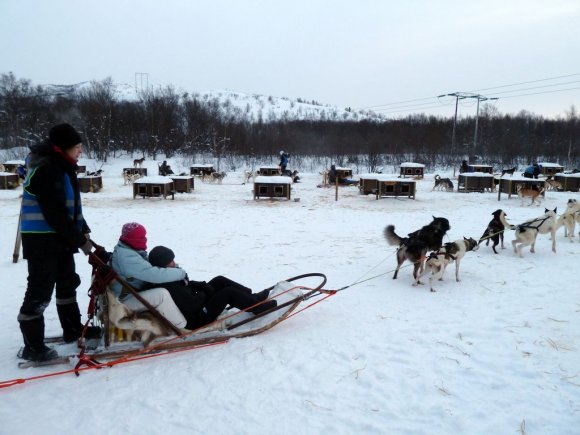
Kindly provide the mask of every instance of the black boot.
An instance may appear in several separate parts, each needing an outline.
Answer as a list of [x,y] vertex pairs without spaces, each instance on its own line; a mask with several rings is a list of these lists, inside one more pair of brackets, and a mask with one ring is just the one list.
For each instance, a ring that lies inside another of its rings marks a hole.
[[44,317],[40,317],[31,320],[19,321],[21,332],[22,332],[25,346],[18,355],[21,358],[26,360],[39,362],[57,358],[58,354],[55,350],[48,347],[44,344]]
[[251,310],[251,312],[255,315],[257,315],[274,308],[278,305],[276,300],[271,300],[263,303],[262,303]]
[[258,303],[267,299],[270,293],[270,291],[271,290],[267,289],[260,292],[254,294],[254,295],[256,299]]
[[[82,334],[84,326],[81,322],[81,315],[77,302],[61,305],[57,304],[57,311],[63,331],[63,338],[66,343],[70,343],[79,339]],[[94,326],[88,326],[84,336],[86,339],[97,338],[101,336],[101,328]]]

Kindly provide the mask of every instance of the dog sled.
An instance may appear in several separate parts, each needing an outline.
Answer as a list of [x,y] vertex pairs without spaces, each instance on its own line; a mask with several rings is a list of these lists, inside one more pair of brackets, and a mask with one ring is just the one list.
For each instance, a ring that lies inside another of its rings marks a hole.
[[[277,306],[255,315],[244,310],[230,309],[225,311],[214,322],[192,331],[178,329],[145,300],[140,297],[139,293],[113,271],[106,263],[108,253],[101,247],[95,244],[95,250],[89,254],[89,262],[93,268],[92,284],[89,290],[90,301],[85,329],[89,324],[101,327],[103,332],[99,338],[85,340],[82,336],[77,343],[64,343],[62,337],[49,337],[44,342],[52,344],[59,354],[58,358],[40,362],[22,361],[18,364],[20,368],[47,366],[59,364],[75,364],[75,371],[85,366],[91,367],[110,366],[115,365],[115,361],[123,361],[139,359],[149,355],[169,353],[181,350],[188,350],[210,345],[225,343],[232,339],[253,336],[267,331],[297,312],[297,308],[305,301],[315,297],[324,295],[329,296],[336,292],[322,289],[326,282],[326,276],[320,273],[309,273],[287,279],[269,287],[270,293],[266,301],[277,300]],[[119,301],[110,290],[109,285],[114,281],[119,282],[124,288],[135,296],[148,310],[141,313],[135,313]]]

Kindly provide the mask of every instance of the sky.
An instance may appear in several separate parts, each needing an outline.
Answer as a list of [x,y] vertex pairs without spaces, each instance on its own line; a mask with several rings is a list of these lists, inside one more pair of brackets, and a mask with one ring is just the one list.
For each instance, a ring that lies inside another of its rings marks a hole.
[[[299,166],[301,182],[292,185],[291,200],[253,199],[251,184],[244,184],[243,164],[236,172],[229,172],[222,183],[204,183],[196,177],[193,193],[176,194],[175,199],[133,198],[131,185],[123,185],[122,168],[132,166],[132,158],[109,159],[103,166],[103,188],[99,192],[82,194],[83,213],[92,231],[91,238],[112,251],[124,222],[138,221],[147,228],[148,249],[160,244],[171,248],[191,279],[206,281],[221,274],[259,291],[285,279],[308,273],[321,273],[328,277],[324,289],[344,289],[328,299],[314,298],[299,304],[305,310],[259,335],[233,340],[225,344],[85,372],[35,380],[30,378],[69,369],[71,365],[18,369],[17,351],[23,344],[16,317],[26,288],[27,261],[12,262],[22,187],[0,191],[0,248],[0,381],[27,378],[26,382],[0,389],[0,434],[54,435],[82,433],[88,435],[119,434],[364,435],[450,435],[526,434],[577,435],[580,422],[580,302],[577,283],[580,246],[577,226],[572,243],[566,239],[562,228],[556,234],[556,253],[551,252],[550,234],[538,236],[534,254],[526,247],[521,259],[512,251],[513,230],[505,233],[505,247],[496,254],[485,244],[463,256],[457,283],[453,263],[448,267],[443,280],[432,283],[437,292],[430,292],[427,275],[423,285],[412,287],[412,269],[407,261],[393,281],[396,247],[387,245],[382,229],[391,223],[400,236],[419,229],[435,216],[448,218],[451,227],[443,241],[450,242],[467,237],[480,238],[497,208],[505,209],[509,223],[516,224],[544,215],[544,207],[564,212],[568,198],[580,198],[578,193],[548,191],[541,205],[522,205],[518,197],[494,193],[432,191],[434,176],[453,177],[452,171],[426,168],[425,178],[416,181],[416,199],[360,195],[356,186],[339,188],[337,202],[334,188],[318,188],[320,167]],[[77,297],[85,320],[91,269],[85,256],[75,255],[76,269],[82,280]],[[61,334],[54,298],[44,313],[48,337]],[[176,172],[188,171],[191,161],[174,157],[166,160]],[[144,161],[143,166],[154,175],[162,156]],[[61,354],[78,352],[73,344],[57,349]],[[103,163],[80,159],[91,171]],[[319,280],[302,280],[295,283],[313,287]],[[387,166],[384,172],[397,176],[400,168]]]
[[279,1],[259,0],[141,1],[0,0],[0,73],[12,72],[19,78],[31,79],[34,84],[70,84],[112,77],[115,82],[156,88],[170,85],[179,90],[203,93],[214,90],[227,89],[237,92],[314,100],[320,103],[356,109],[371,109],[396,117],[420,112],[444,116],[454,116],[455,97],[436,97],[458,92],[470,92],[472,97],[459,100],[458,115],[473,116],[477,110],[477,96],[500,99],[480,102],[481,106],[492,104],[500,113],[516,113],[523,110],[550,117],[562,116],[580,101],[580,35],[576,27],[580,19],[580,2],[573,0],[489,0],[468,2],[457,0],[428,1],[412,0],[403,2],[372,0],[307,0]]

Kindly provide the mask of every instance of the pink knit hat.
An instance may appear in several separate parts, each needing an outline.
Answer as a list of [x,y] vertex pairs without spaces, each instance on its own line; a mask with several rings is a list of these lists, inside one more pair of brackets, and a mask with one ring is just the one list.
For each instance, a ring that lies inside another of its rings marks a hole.
[[147,245],[146,230],[144,226],[140,224],[135,222],[123,224],[122,233],[119,240],[123,242],[133,248],[137,250],[147,250]]

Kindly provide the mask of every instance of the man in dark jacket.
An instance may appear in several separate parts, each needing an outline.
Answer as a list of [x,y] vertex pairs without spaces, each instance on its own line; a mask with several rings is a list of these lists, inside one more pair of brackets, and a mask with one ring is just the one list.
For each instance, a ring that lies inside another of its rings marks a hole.
[[[18,318],[24,341],[24,347],[19,356],[25,360],[41,361],[56,357],[56,351],[44,345],[44,320],[43,313],[49,304],[55,287],[57,310],[65,342],[72,342],[80,337],[83,329],[79,307],[76,298],[76,289],[80,284],[80,276],[76,273],[73,254],[80,249],[88,256],[92,246],[88,236],[90,230],[83,217],[80,195],[76,173],[78,159],[82,151],[82,139],[76,130],[68,124],[60,124],[51,128],[48,139],[32,147],[29,159],[29,168],[23,191],[21,231],[24,258],[28,260],[28,284]],[[90,327],[84,335],[89,338],[100,335],[100,328]]]

